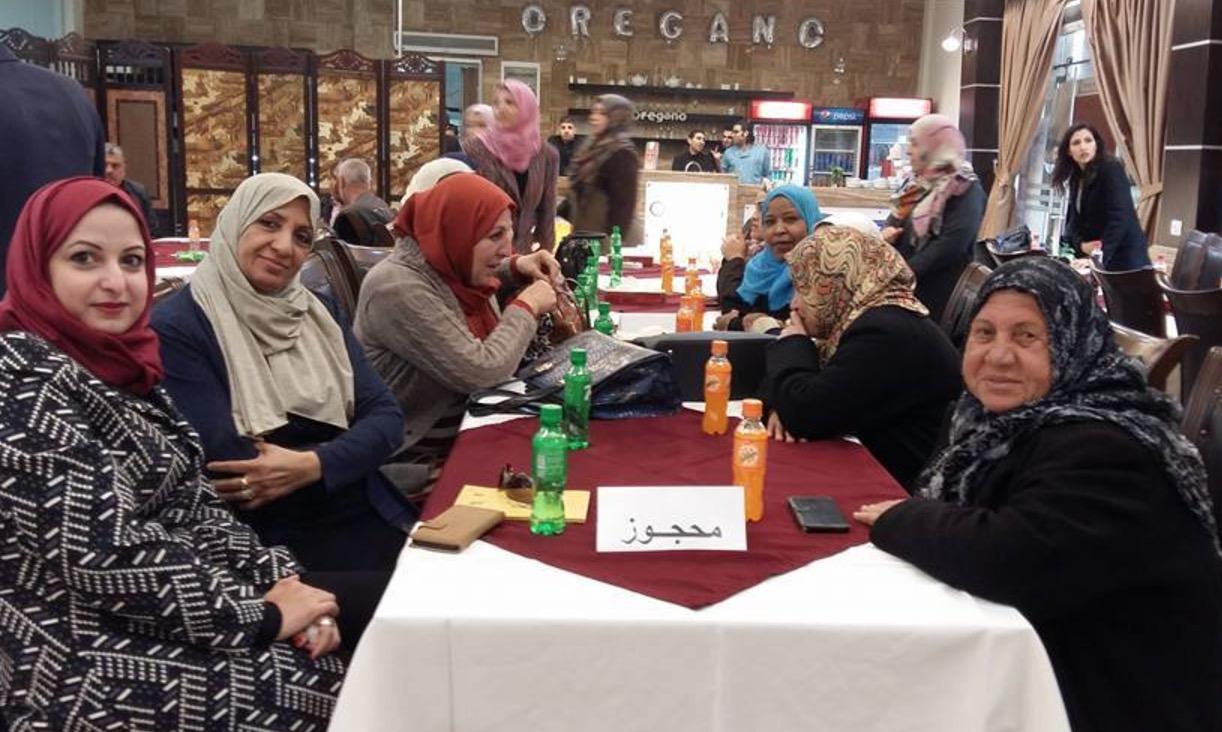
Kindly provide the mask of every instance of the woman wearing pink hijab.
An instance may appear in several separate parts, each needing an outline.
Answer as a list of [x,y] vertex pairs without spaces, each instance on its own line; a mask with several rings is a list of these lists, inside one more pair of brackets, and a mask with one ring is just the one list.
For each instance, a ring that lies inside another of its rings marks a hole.
[[493,101],[494,123],[467,144],[467,154],[475,164],[475,171],[502,189],[515,203],[517,212],[514,221],[514,250],[519,253],[529,253],[535,240],[546,250],[554,249],[554,225],[559,157],[555,149],[543,143],[539,127],[539,108],[536,96],[526,84],[513,80],[506,80],[497,87]]

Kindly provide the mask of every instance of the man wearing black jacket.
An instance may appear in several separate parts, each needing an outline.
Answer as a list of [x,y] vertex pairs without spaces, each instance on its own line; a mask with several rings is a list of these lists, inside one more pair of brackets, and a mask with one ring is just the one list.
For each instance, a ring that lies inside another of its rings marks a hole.
[[688,150],[675,158],[672,163],[672,171],[713,173],[721,170],[712,153],[706,149],[706,137],[704,132],[700,130],[692,130],[688,136]]

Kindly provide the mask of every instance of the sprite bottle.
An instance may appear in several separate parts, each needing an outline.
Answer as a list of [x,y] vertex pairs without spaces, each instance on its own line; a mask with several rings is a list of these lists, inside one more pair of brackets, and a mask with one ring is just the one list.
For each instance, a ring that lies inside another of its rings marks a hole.
[[532,474],[535,490],[530,521],[531,533],[543,535],[556,535],[565,531],[565,514],[563,502],[563,495],[567,474],[567,438],[562,427],[562,408],[555,404],[546,404],[540,410],[540,428],[532,439]]

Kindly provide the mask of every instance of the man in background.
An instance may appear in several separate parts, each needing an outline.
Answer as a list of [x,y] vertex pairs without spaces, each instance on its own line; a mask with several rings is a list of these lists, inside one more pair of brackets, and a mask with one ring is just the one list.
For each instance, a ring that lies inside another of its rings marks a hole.
[[372,191],[372,170],[365,161],[358,158],[346,158],[335,167],[335,187],[333,193],[337,206],[341,206],[334,222],[335,234],[343,241],[364,246],[389,246],[393,244],[386,226],[394,218],[389,206]]
[[575,134],[575,124],[572,118],[568,116],[563,116],[558,127],[558,134],[548,137],[548,143],[555,147],[559,154],[559,175],[567,175],[571,160],[580,146],[581,141]]
[[700,130],[691,130],[688,136],[688,150],[675,157],[672,163],[672,170],[677,171],[701,173],[712,173],[719,172],[719,166],[712,153],[706,147],[706,137],[704,132]]
[[137,182],[127,178],[126,161],[124,151],[118,145],[108,142],[105,146],[105,176],[107,181],[126,192],[139,206],[143,213],[150,232],[154,238],[159,235],[157,222],[148,193],[144,186]]
[[754,143],[749,124],[745,121],[739,121],[732,126],[732,132],[734,145],[723,152],[721,163],[723,172],[734,173],[738,176],[740,183],[753,185],[761,183],[768,179],[771,173],[771,165],[769,151],[765,145]]
[[4,46],[0,44],[0,85],[3,101],[0,105],[0,140],[4,146],[0,158],[0,296],[4,294],[7,250],[19,215],[29,196],[46,183],[71,176],[102,176],[105,171],[105,135],[96,109],[78,82],[60,74],[20,61]]

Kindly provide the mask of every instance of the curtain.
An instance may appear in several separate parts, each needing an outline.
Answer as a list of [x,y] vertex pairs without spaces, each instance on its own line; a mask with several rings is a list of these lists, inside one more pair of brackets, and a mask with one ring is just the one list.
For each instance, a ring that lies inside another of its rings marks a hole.
[[1020,170],[1039,121],[1049,82],[1049,75],[1059,33],[1062,10],[1066,0],[1006,0],[1004,8],[1000,76],[1001,82],[999,109],[999,150],[994,182],[989,197],[979,238],[997,237],[1011,226],[1015,202],[1014,178]]
[[1140,187],[1137,212],[1149,242],[1153,244],[1163,185],[1163,149],[1166,126],[1166,97],[1170,56],[1174,0],[1082,0],[1082,11],[1103,109],[1118,152],[1130,176]]

